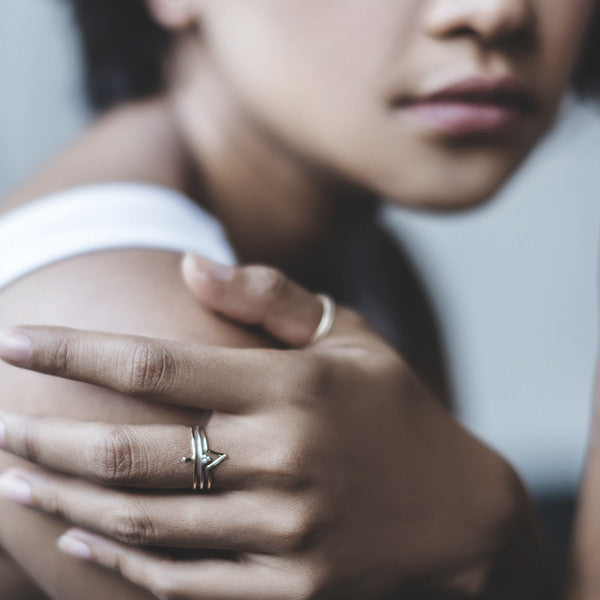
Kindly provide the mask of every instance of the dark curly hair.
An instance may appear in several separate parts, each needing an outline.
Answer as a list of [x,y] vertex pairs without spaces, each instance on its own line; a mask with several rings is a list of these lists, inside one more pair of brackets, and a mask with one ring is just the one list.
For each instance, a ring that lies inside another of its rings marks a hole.
[[[75,17],[79,27],[86,69],[86,86],[91,105],[98,110],[106,109],[122,101],[142,98],[159,92],[163,84],[163,66],[171,41],[169,33],[154,22],[148,13],[143,0],[69,0],[74,10]],[[600,2],[591,23],[590,35],[574,78],[575,89],[583,96],[600,98]]]
[[143,0],[70,0],[79,30],[85,67],[86,88],[90,103],[96,110],[102,110],[124,101],[146,97],[158,92],[163,86],[163,65],[170,46],[170,34],[158,25],[149,15]]
[[590,28],[588,39],[580,59],[579,65],[574,75],[574,82],[575,88],[583,97],[593,97],[600,100],[600,2],[597,3],[595,11]]

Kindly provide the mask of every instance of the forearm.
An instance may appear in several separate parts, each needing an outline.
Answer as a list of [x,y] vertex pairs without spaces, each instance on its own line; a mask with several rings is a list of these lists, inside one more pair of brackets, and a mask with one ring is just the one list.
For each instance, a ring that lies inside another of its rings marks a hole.
[[579,504],[573,530],[570,561],[570,569],[566,596],[567,600],[597,600],[600,596],[600,434],[600,379],[596,386],[595,414],[591,429],[591,436],[579,498]]
[[[0,293],[0,327],[9,327],[18,323],[44,323],[139,334],[176,339],[243,346],[261,341],[223,320],[218,320],[197,304],[182,282],[179,273],[179,258],[171,253],[150,251],[127,251],[90,255],[61,263],[33,274]],[[67,524],[0,501],[0,544],[32,579],[51,597],[61,600],[100,599],[130,600],[147,599],[148,595],[101,570],[69,559],[55,549],[55,540],[67,528]],[[201,416],[190,411],[149,404],[91,386],[38,375],[0,365],[0,409],[40,415],[52,415],[91,420],[135,423],[148,422],[190,422],[200,420]],[[17,461],[1,454],[2,470]],[[11,597],[5,589],[0,588],[2,597]]]

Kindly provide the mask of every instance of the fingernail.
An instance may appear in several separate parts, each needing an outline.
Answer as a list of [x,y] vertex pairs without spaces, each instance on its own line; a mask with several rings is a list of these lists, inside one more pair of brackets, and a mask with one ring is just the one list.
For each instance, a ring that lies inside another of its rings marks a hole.
[[32,343],[29,337],[20,332],[12,330],[0,331],[0,359],[10,363],[19,364],[24,364],[28,363],[31,357],[32,349]]
[[86,543],[70,534],[66,533],[59,538],[57,542],[59,549],[68,554],[78,558],[88,560],[92,559],[93,555],[90,548]]
[[0,416],[0,449],[5,449],[6,447],[6,424],[1,415]]
[[213,280],[221,282],[227,282],[232,279],[234,272],[234,268],[229,266],[218,263],[203,257],[198,256],[188,252],[183,259],[183,269],[189,273],[200,273]]
[[10,500],[26,506],[31,506],[33,503],[32,492],[30,484],[22,477],[12,472],[8,472],[0,476],[0,495]]

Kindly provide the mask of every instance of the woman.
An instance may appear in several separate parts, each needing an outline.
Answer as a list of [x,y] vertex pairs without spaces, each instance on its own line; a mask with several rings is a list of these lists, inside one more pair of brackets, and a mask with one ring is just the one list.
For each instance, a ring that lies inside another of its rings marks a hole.
[[[3,490],[11,499],[64,517],[108,537],[75,531],[62,538],[62,549],[112,568],[157,596],[192,598],[370,598],[388,595],[481,594],[490,597],[547,597],[534,525],[525,495],[506,463],[459,428],[420,385],[399,356],[352,313],[340,311],[330,334],[305,350],[322,312],[321,301],[270,269],[232,270],[203,260],[186,262],[185,276],[204,306],[198,306],[178,281],[175,256],[167,252],[122,250],[71,258],[14,280],[0,298],[3,325],[33,322],[138,334],[134,338],[30,328],[4,338],[2,356],[16,365],[103,385],[92,388],[4,367],[4,408],[17,412],[9,393],[19,397],[18,413],[156,426],[119,428],[5,415],[4,446],[14,453],[66,473],[63,477],[31,467],[4,475]],[[572,78],[597,3],[592,0],[543,2],[521,0],[377,2],[338,0],[331,2],[148,0],[149,22],[141,4],[81,4],[81,13],[97,26],[99,15],[123,26],[124,44],[140,39],[126,26],[131,18],[169,59],[166,80],[158,96],[116,108],[68,153],[11,201],[11,206],[76,185],[110,181],[146,181],[188,193],[219,217],[240,260],[268,262],[324,290],[341,268],[334,259],[322,278],[306,276],[315,266],[306,259],[375,239],[384,249],[387,243],[365,226],[377,196],[416,207],[453,208],[481,202],[509,176],[550,124],[562,92]],[[66,524],[6,504],[0,539],[11,557],[52,597],[149,597],[120,579],[80,562],[69,562],[49,549]],[[189,427],[202,424],[201,409],[215,411],[205,428],[212,448],[229,454],[214,470],[215,494],[201,497],[165,491],[190,487]],[[147,188],[94,187],[93,207],[130,206],[129,194],[151,204]],[[132,546],[159,545],[188,560],[163,559]],[[101,49],[122,53],[118,43],[89,37],[91,60]],[[430,368],[404,339],[411,362],[436,387]],[[77,198],[52,197],[50,207],[71,207],[91,192],[79,189]],[[276,342],[294,350],[234,350]],[[235,322],[261,325],[270,338],[235,326]],[[35,519],[35,540],[23,536],[24,519]],[[95,249],[84,241],[57,259]],[[136,92],[157,92],[153,80],[137,82]],[[98,485],[97,481],[135,487],[131,492]],[[44,548],[45,560],[31,560],[32,548]],[[147,457],[144,473],[128,468]],[[45,262],[35,256],[22,274]],[[44,304],[31,300],[43,288]],[[141,340],[140,335],[176,341]]]

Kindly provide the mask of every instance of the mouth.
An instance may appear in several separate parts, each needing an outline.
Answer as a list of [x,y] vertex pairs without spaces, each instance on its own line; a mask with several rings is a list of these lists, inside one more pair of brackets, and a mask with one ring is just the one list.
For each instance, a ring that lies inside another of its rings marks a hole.
[[511,76],[494,80],[477,77],[462,81],[428,95],[403,97],[393,101],[393,107],[401,110],[415,117],[429,128],[440,134],[455,137],[508,135],[517,132],[527,119],[537,112],[537,103],[534,96],[521,81]]

